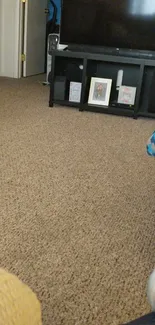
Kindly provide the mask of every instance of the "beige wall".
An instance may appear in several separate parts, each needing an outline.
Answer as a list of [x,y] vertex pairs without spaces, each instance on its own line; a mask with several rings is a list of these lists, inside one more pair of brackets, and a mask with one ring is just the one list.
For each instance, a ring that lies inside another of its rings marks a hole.
[[0,0],[0,76],[1,74],[1,63],[2,49],[2,43],[1,45],[2,41],[2,37],[1,33],[2,27],[2,0]]
[[0,0],[0,75],[15,78],[17,78],[19,74],[18,70],[19,66],[19,16],[20,0]]

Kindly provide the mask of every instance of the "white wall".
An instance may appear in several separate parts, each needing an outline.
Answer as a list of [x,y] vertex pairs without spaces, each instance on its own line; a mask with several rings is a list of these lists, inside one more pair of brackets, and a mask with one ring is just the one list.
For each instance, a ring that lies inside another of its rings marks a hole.
[[2,27],[2,0],[0,0],[0,77],[1,75],[1,61],[2,51],[2,47],[1,42],[2,44],[1,40],[2,41],[1,33]]
[[19,0],[0,0],[0,75],[3,76],[15,78],[19,78],[19,36],[20,30],[19,26],[20,18],[20,7],[21,1]]

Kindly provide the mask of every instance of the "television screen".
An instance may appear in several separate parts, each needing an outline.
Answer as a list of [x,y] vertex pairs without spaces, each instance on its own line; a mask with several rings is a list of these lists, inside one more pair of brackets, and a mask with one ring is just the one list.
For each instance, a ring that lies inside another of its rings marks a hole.
[[97,46],[105,46],[119,48],[123,48],[145,50],[155,50],[155,0],[63,0],[62,5],[60,42],[66,44],[75,44]]

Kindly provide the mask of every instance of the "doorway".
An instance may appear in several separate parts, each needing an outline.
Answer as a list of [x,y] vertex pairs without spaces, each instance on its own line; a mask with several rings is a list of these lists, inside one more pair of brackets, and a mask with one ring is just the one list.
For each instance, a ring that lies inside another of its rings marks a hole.
[[45,53],[46,31],[47,13],[46,9],[48,4],[48,0],[40,0],[42,1],[34,0],[22,0],[20,10],[20,24],[19,41],[20,47],[19,45],[19,50],[21,54],[19,57],[19,71],[20,77],[26,77],[43,73],[45,72]]
[[44,73],[45,71],[45,55],[46,33],[46,25],[48,17],[48,10],[44,10],[48,7],[49,0],[0,0],[0,76],[15,78],[19,78]]

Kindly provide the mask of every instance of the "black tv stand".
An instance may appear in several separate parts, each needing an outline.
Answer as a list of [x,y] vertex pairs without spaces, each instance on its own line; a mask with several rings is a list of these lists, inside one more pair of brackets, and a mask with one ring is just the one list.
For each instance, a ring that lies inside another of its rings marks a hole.
[[[148,117],[155,118],[155,94],[154,90],[155,82],[155,59],[137,58],[128,56],[112,55],[108,55],[106,54],[67,50],[65,51],[56,50],[49,53],[52,55],[52,62],[50,82],[50,93],[49,106],[51,107],[56,104],[78,108],[82,111],[86,110],[111,114],[128,116],[133,118],[144,117]],[[91,106],[88,104],[88,100],[91,77],[95,77],[112,79],[112,87],[109,106],[108,107],[102,106]],[[117,103],[118,94],[116,92],[116,84],[117,74],[119,69],[123,69],[124,73],[123,80],[123,85],[128,86],[136,87],[136,95],[135,104],[131,107]],[[69,87],[71,81],[76,82],[81,82],[82,86],[81,97],[80,103],[70,102],[69,99]],[[55,86],[56,82],[65,83],[63,99],[61,92],[61,96],[55,95]],[[83,68],[77,74],[77,69],[81,67]],[[75,72],[73,71],[75,66]]]

